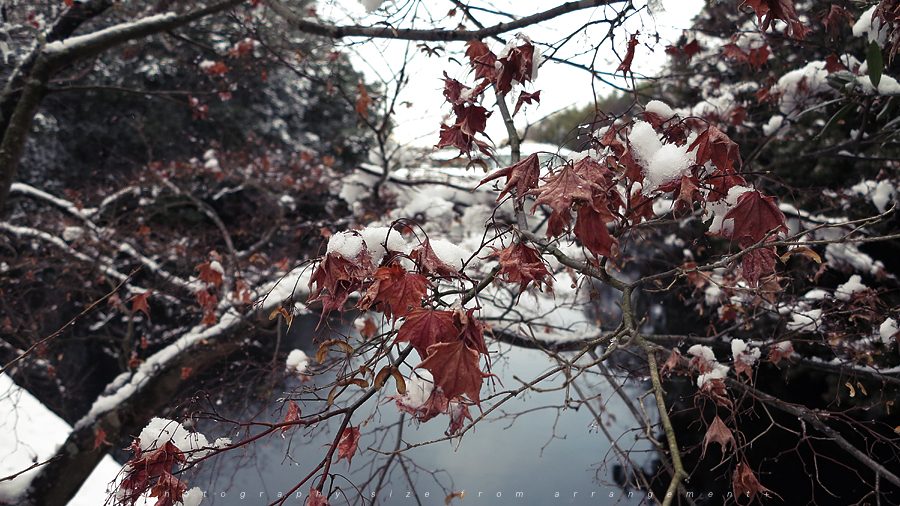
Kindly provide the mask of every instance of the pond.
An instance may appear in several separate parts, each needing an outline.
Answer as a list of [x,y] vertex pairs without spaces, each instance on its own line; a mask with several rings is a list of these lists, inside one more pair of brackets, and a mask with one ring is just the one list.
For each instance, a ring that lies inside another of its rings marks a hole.
[[[599,423],[586,403],[565,403],[564,377],[560,374],[540,384],[541,392],[527,391],[496,409],[462,437],[414,448],[393,456],[385,454],[399,447],[398,440],[411,444],[443,438],[449,420],[445,414],[421,424],[399,412],[392,400],[371,401],[353,416],[352,425],[362,425],[358,452],[349,466],[345,458],[333,464],[330,472],[338,474],[333,486],[341,491],[329,497],[331,504],[378,504],[391,505],[442,504],[451,493],[458,494],[450,504],[518,505],[579,504],[639,504],[648,497],[646,490],[620,488],[622,471],[608,439],[597,423],[601,424],[638,465],[648,468],[655,456],[629,410],[604,377],[595,371],[578,380],[579,394],[570,387],[569,398],[590,398],[591,407],[601,415]],[[315,468],[334,438],[340,420],[336,418],[311,429],[292,429],[285,434],[258,441],[248,448],[224,453],[183,477],[190,487],[200,487],[207,494],[204,503],[222,506],[271,503],[289,491]],[[492,342],[493,370],[504,384],[494,383],[494,391],[511,390],[555,365],[544,352]],[[258,420],[279,421],[285,414],[274,398],[272,406],[253,406],[249,412],[262,410]],[[198,427],[212,437],[227,435],[237,442],[243,433],[221,434],[225,427],[214,428],[208,421]],[[285,504],[304,505],[310,488],[308,483],[286,500]],[[631,382],[622,387],[624,394],[636,401],[647,389]],[[314,378],[323,384],[333,380],[334,374],[326,373]],[[495,397],[481,403],[485,410],[497,402]],[[301,386],[299,380],[289,380],[285,389]],[[226,417],[239,418],[247,414],[219,412]],[[476,417],[481,413],[473,406],[471,413]],[[384,390],[394,390],[392,381]],[[315,348],[305,350],[312,356]]]

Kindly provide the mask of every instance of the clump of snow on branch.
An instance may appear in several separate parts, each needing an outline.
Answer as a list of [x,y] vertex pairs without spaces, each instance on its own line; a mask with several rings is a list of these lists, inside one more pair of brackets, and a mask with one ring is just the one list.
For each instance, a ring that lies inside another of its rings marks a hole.
[[680,146],[668,143],[663,144],[657,133],[650,124],[642,121],[636,121],[632,129],[628,139],[636,157],[645,168],[643,194],[648,195],[660,186],[678,179],[684,174],[686,170],[696,163],[696,152],[689,151],[690,141]]
[[866,285],[861,283],[861,278],[859,275],[853,274],[847,282],[837,287],[834,294],[836,299],[843,300],[850,300],[855,293],[864,291],[867,289]]
[[888,345],[895,341],[900,330],[900,324],[894,318],[888,318],[879,326],[879,336],[882,342],[886,345]]
[[688,354],[695,357],[692,363],[694,367],[703,372],[697,377],[697,385],[698,389],[702,389],[704,385],[713,380],[720,380],[726,378],[729,370],[728,366],[719,363],[715,357],[713,350],[710,347],[702,345],[693,345],[688,350]]
[[759,359],[761,355],[761,352],[759,348],[751,347],[747,343],[740,339],[733,339],[731,345],[732,351],[732,355],[735,361],[739,361],[749,366],[754,365]]
[[874,19],[874,14],[878,5],[877,3],[861,14],[859,18],[852,26],[852,32],[855,37],[867,37],[868,43],[877,42],[879,46],[883,46],[887,40],[889,32],[889,26],[886,24],[881,24],[880,21]]
[[372,13],[380,8],[384,2],[384,0],[359,0],[365,8],[368,13]]
[[304,351],[299,349],[294,349],[289,354],[286,361],[286,368],[287,372],[296,372],[300,374],[305,374],[310,360]]
[[198,432],[189,432],[179,422],[162,418],[154,417],[142,431],[139,436],[139,445],[142,451],[148,452],[162,447],[169,441],[182,452],[186,454],[188,461],[203,457],[209,453],[210,444],[206,436]]
[[892,183],[887,180],[877,181],[869,180],[865,180],[851,187],[851,192],[867,197],[878,210],[880,213],[884,213],[892,202],[896,197],[896,191]]

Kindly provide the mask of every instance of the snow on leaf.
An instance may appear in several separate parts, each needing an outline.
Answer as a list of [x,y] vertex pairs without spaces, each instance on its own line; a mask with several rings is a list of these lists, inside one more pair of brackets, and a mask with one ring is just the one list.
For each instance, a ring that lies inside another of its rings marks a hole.
[[537,186],[540,170],[540,163],[537,153],[534,153],[519,162],[503,169],[497,171],[485,178],[479,183],[479,187],[489,181],[505,176],[507,179],[507,183],[496,200],[500,201],[511,189],[516,188],[516,199],[523,199],[526,193]]
[[447,102],[455,106],[470,101],[464,98],[463,92],[465,91],[465,97],[471,97],[471,88],[465,86],[457,80],[449,77],[445,70],[444,75],[445,88],[444,89],[443,94]]
[[395,342],[409,342],[416,350],[422,359],[426,358],[428,348],[433,344],[453,342],[459,339],[460,332],[454,323],[454,315],[452,311],[439,311],[419,307],[411,309],[406,315],[405,322],[399,327]]
[[722,446],[723,460],[729,443],[734,450],[735,445],[735,441],[731,430],[724,423],[719,416],[715,416],[713,421],[708,428],[703,440],[702,445],[701,460],[705,455],[707,447],[710,442],[717,442]]
[[432,345],[428,348],[428,357],[416,367],[429,370],[434,378],[435,385],[441,388],[448,398],[453,398],[464,394],[472,401],[478,403],[483,379],[488,376],[479,368],[479,353],[465,344],[462,340],[451,343],[440,343]]
[[195,267],[195,270],[200,270],[199,279],[205,282],[210,283],[217,287],[222,284],[222,272],[218,269],[212,267],[211,262],[206,262]]
[[467,405],[461,402],[451,402],[449,407],[451,421],[445,435],[452,436],[457,434],[461,431],[465,424],[466,419],[472,421],[473,419],[468,409]]
[[410,257],[416,264],[420,272],[426,274],[431,275],[452,277],[453,276],[459,276],[459,272],[452,266],[446,263],[438,257],[431,246],[429,239],[425,238],[421,245],[410,252]]

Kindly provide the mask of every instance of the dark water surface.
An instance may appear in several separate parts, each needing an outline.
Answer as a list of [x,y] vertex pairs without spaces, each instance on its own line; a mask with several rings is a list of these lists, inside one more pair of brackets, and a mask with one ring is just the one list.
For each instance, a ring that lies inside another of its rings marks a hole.
[[[370,400],[350,421],[355,426],[369,419],[361,429],[360,449],[349,466],[346,459],[333,464],[331,472],[339,475],[333,486],[346,493],[329,496],[331,505],[352,504],[416,505],[443,504],[448,494],[465,492],[465,498],[453,498],[451,505],[577,505],[638,504],[648,496],[645,490],[624,491],[614,484],[613,473],[617,460],[606,437],[597,427],[597,421],[585,404],[565,406],[565,389],[548,392],[529,392],[504,404],[461,438],[411,449],[391,458],[372,449],[388,452],[395,448],[399,437],[410,445],[443,437],[450,419],[443,415],[421,424],[398,412],[393,400],[377,404]],[[304,431],[291,430],[285,435],[258,441],[246,451],[231,451],[211,461],[186,479],[189,487],[199,487],[207,492],[204,503],[223,506],[273,503],[313,470],[333,440],[340,421],[336,418],[329,423]],[[595,409],[604,409],[601,419],[622,449],[634,451],[630,456],[643,466],[652,458],[647,440],[636,438],[641,432],[628,431],[638,424],[600,374],[591,374],[578,384],[584,395],[601,397],[590,402]],[[494,344],[491,351],[500,350],[503,356],[494,360],[492,369],[504,383],[494,385],[497,391],[521,386],[516,377],[527,381],[553,365],[543,352]],[[285,501],[289,505],[304,505],[311,486],[307,484]],[[271,421],[282,419],[285,412],[274,406],[265,409]],[[540,385],[544,389],[562,386],[564,378],[560,375]],[[633,399],[640,395],[642,388],[631,386],[625,388]],[[334,377],[327,374],[315,378],[323,384]],[[490,399],[482,404],[485,410],[496,401]],[[214,437],[220,437],[212,426],[207,432]],[[230,436],[235,442],[241,438],[233,432]],[[392,381],[384,391],[394,390]],[[472,413],[476,417],[479,410],[473,406]],[[579,398],[572,389],[569,396]]]

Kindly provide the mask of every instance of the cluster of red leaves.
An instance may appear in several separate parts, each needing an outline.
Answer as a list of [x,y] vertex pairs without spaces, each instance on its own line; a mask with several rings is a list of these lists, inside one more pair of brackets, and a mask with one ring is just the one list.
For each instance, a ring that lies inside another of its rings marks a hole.
[[[571,231],[593,255],[608,257],[614,255],[618,245],[617,233],[627,232],[629,227],[654,217],[650,200],[661,193],[673,193],[676,197],[676,210],[724,202],[733,186],[750,186],[735,169],[741,162],[738,146],[720,128],[697,121],[680,121],[676,118],[663,118],[652,112],[646,112],[644,119],[655,128],[664,142],[682,146],[687,143],[692,123],[704,126],[687,149],[696,153],[696,163],[678,179],[663,185],[650,195],[631,190],[636,183],[643,187],[647,169],[633,153],[635,149],[626,138],[624,143],[618,136],[627,130],[609,127],[599,143],[605,155],[596,157],[587,156],[553,169],[548,177],[540,178],[540,162],[536,153],[508,167],[496,171],[482,180],[479,186],[504,176],[507,182],[500,192],[498,200],[513,193],[515,199],[521,201],[527,196],[535,196],[532,213],[543,204],[551,210],[548,220],[547,237],[556,237]],[[742,249],[756,244],[774,232],[786,232],[785,218],[772,198],[754,190],[743,193],[724,218],[733,226],[725,227],[716,234],[737,242]],[[506,281],[519,283],[522,290],[530,283],[549,285],[547,272],[538,254],[526,246],[513,245],[491,255],[501,259],[502,275]],[[755,286],[762,277],[774,272],[776,256],[774,247],[754,249],[743,256],[744,277]],[[573,226],[573,211],[578,213]]]
[[205,283],[205,287],[196,292],[197,300],[201,307],[203,314],[202,324],[209,325],[215,325],[218,320],[215,310],[218,300],[216,293],[223,281],[222,274],[219,269],[221,265],[216,261],[215,267],[212,261],[196,266],[195,270],[199,271],[198,279]]
[[760,27],[763,32],[767,31],[775,20],[781,20],[787,23],[786,33],[793,36],[798,39],[803,39],[811,29],[801,22],[793,4],[792,0],[745,0],[742,5],[751,7],[757,16]]
[[[499,57],[492,52],[485,43],[478,41],[468,41],[466,54],[475,73],[475,79],[481,81],[473,88],[468,87],[444,73],[445,79],[444,97],[452,107],[456,120],[452,125],[442,124],[437,148],[454,146],[466,154],[476,148],[486,154],[490,154],[490,148],[488,144],[476,138],[477,134],[484,134],[487,119],[492,113],[477,103],[488,86],[493,85],[499,95],[504,96],[512,90],[514,82],[523,83],[533,81],[535,48],[527,38],[520,45],[510,48],[505,56]],[[540,101],[540,91],[530,93],[522,91],[518,98],[513,114],[517,113],[522,105]]]
[[456,270],[439,259],[426,239],[408,255],[415,263],[418,272],[411,272],[402,267],[398,260],[403,254],[389,251],[382,266],[373,266],[368,250],[364,246],[354,259],[349,259],[337,252],[329,252],[319,264],[310,281],[311,300],[322,300],[324,315],[334,310],[343,311],[351,293],[357,292],[362,295],[355,307],[363,311],[376,309],[393,321],[404,319],[398,330],[395,343],[410,342],[423,361],[416,367],[430,370],[438,388],[446,398],[432,408],[447,412],[449,400],[464,395],[474,402],[478,402],[483,379],[489,375],[481,371],[480,355],[487,355],[483,325],[474,315],[475,309],[436,310],[425,307],[431,282],[427,276],[439,277],[460,276]]
[[119,488],[122,494],[120,504],[134,505],[146,491],[150,491],[150,496],[158,499],[154,506],[173,506],[177,503],[183,503],[183,495],[187,489],[185,484],[172,474],[173,467],[184,462],[185,458],[179,449],[169,441],[159,448],[144,452],[140,446],[140,441],[136,438],[129,448],[135,454],[126,464],[124,468],[127,474]]
[[406,315],[406,320],[398,330],[395,342],[410,342],[423,361],[416,367],[427,369],[432,373],[436,387],[439,387],[446,400],[440,403],[441,412],[447,409],[446,401],[464,394],[471,400],[478,403],[483,379],[489,375],[481,371],[478,358],[482,354],[487,356],[487,348],[484,337],[484,326],[474,316],[474,309],[434,310],[420,307],[412,310]]
[[740,65],[746,64],[758,70],[760,70],[766,63],[771,53],[768,44],[759,47],[746,50],[734,43],[730,43],[723,46],[720,55],[721,58],[732,61]]

